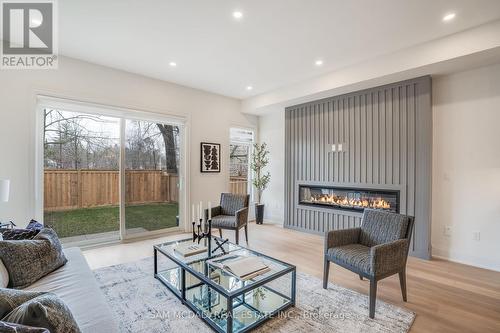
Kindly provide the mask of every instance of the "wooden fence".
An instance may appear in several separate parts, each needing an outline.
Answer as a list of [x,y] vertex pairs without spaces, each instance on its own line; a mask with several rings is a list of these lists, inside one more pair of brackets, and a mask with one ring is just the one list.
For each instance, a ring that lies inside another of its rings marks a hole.
[[[115,205],[119,204],[119,171],[91,170],[45,170],[44,177],[44,206],[46,211],[68,210],[72,209]],[[178,175],[172,175],[156,170],[135,170],[126,172],[126,203],[131,204],[137,204],[171,202],[178,202]]]
[[248,192],[248,183],[247,178],[234,177],[230,177],[230,192],[234,194],[247,194]]
[[[110,171],[102,170],[53,170],[47,169],[44,173],[44,207],[46,211],[58,211],[94,207],[119,205],[119,172],[115,170]],[[178,202],[178,176],[169,174],[156,170],[135,170],[126,172],[126,204],[138,204],[172,202]],[[230,192],[237,194],[248,194],[248,182],[246,178],[230,177]]]

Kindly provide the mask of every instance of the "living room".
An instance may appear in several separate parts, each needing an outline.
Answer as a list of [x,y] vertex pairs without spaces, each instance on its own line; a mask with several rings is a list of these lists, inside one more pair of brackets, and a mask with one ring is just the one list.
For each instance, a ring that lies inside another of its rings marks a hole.
[[497,0],[353,1],[185,1],[65,1],[46,0],[34,2],[3,1],[0,89],[0,332],[342,332],[500,332],[500,260],[499,235],[500,157],[498,153],[500,110],[500,4]]

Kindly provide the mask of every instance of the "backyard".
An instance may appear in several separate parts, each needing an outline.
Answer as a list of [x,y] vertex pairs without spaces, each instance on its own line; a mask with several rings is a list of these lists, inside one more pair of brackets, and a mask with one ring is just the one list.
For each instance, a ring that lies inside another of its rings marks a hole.
[[[45,212],[44,218],[45,224],[53,228],[60,238],[109,232],[119,230],[119,206],[102,207],[86,208],[62,211],[50,212]],[[126,229],[141,228],[150,231],[173,227],[177,226],[178,203],[162,203],[158,204],[135,205],[126,207]]]

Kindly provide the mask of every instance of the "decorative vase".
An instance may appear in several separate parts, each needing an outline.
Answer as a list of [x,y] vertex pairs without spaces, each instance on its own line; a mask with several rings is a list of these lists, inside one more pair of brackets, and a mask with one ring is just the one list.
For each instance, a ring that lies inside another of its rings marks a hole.
[[264,204],[257,204],[255,205],[255,209],[256,223],[259,224],[263,224],[264,214]]

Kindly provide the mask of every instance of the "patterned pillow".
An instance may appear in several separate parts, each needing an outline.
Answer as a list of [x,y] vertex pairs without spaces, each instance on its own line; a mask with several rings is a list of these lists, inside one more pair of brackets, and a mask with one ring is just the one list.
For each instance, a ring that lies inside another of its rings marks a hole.
[[52,333],[80,333],[80,330],[71,312],[64,302],[58,298],[55,294],[50,293],[32,292],[21,291],[4,289],[0,289],[1,300],[7,298],[7,301],[2,301],[4,307],[3,311],[8,310],[12,305],[17,305],[3,317],[1,321],[35,327],[40,327],[48,329]]
[[8,286],[9,280],[9,275],[7,270],[5,266],[1,260],[0,261],[0,288],[4,288]]
[[50,333],[47,329],[43,328],[38,328],[17,324],[0,321],[0,332],[5,333]]
[[40,231],[41,230],[31,229],[12,229],[2,228],[1,230],[0,228],[0,232],[2,235],[4,240],[29,240],[34,238]]
[[43,292],[30,291],[26,291],[4,288],[0,288],[0,319],[4,317],[14,309],[20,305],[34,298],[46,294]]
[[46,228],[38,233],[33,240],[8,240],[0,241],[0,258],[9,272],[9,287],[22,289],[30,285],[46,275],[64,265],[67,261],[56,233],[52,229]]
[[44,225],[33,219],[32,219],[27,226],[26,229],[40,230],[44,228]]

